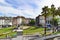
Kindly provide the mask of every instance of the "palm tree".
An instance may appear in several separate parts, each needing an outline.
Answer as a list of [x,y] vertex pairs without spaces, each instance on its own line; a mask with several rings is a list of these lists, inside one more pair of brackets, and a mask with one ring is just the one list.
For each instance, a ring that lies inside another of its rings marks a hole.
[[56,11],[54,5],[52,3],[51,8],[51,13],[53,17],[52,21],[53,19],[53,34],[54,32],[54,16],[56,15]]
[[44,33],[46,36],[46,19],[48,11],[48,6],[44,6],[46,7],[42,8],[42,14],[45,18],[45,26]]
[[60,16],[60,6],[56,12],[58,12],[56,14]]

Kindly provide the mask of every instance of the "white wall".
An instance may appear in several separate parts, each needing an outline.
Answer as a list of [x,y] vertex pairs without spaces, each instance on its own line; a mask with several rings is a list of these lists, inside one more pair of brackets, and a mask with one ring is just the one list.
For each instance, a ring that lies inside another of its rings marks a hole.
[[4,21],[6,21],[4,19],[0,19],[0,25],[4,25]]
[[42,16],[40,16],[39,19],[39,24],[45,24],[45,18]]
[[53,17],[51,16],[47,16],[49,17],[46,17],[47,22],[48,20],[52,20]]
[[12,25],[12,20],[5,20],[4,24],[7,25]]
[[28,19],[26,19],[25,22],[25,24],[29,24],[30,20]]
[[18,18],[17,20],[17,24],[22,24],[22,18]]

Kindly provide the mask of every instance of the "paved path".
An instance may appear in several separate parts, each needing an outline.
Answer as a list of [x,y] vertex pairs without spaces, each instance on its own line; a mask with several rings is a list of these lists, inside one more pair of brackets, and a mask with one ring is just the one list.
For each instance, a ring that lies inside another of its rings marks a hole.
[[19,36],[16,37],[18,38],[12,38],[12,40],[23,40],[23,36],[21,35]]
[[59,39],[57,40],[60,40],[59,37],[60,39],[60,34],[56,35],[53,35],[40,38],[34,39],[35,40],[41,40],[53,38],[55,37]]
[[32,40],[41,40],[48,39],[52,38],[56,36],[57,37],[53,40],[60,40],[60,36],[59,38],[60,35],[54,35],[43,37],[39,37],[33,36],[27,37],[29,36],[25,37],[24,37],[21,35],[17,36],[16,38],[8,39],[0,39],[1,40],[27,40],[31,39]]
[[0,39],[1,40],[23,40],[23,36],[21,35],[19,36],[15,37],[17,38],[12,38],[4,39]]
[[32,39],[40,38],[40,36],[34,35],[26,35],[28,36],[23,36],[23,40],[27,40]]

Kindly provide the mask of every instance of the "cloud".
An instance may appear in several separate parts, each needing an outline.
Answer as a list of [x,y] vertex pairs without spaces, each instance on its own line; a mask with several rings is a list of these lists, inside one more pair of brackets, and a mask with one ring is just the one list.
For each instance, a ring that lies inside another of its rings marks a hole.
[[[60,0],[57,1],[57,0],[0,0],[0,13],[3,13],[2,15],[6,15],[6,16],[18,16],[19,15],[19,16],[31,17],[31,18],[34,18],[40,14],[41,14],[41,11],[42,11],[42,7],[44,7],[44,6],[49,6],[49,7],[53,4],[55,5],[55,7],[59,7],[60,6]],[[0,15],[1,15],[1,14]]]
[[12,13],[13,14],[19,14],[20,15],[21,14],[21,10],[18,10],[11,7],[0,6],[0,12],[6,14]]
[[0,0],[0,6],[12,6],[6,2],[4,1],[6,0]]
[[[37,14],[40,14],[40,8],[39,7],[41,7],[37,4],[41,2],[39,0],[36,0],[34,1],[34,0],[30,0],[28,1],[28,0],[26,0],[24,1],[24,0],[13,0],[13,1],[12,0],[5,0],[1,2],[2,3],[5,5],[6,4],[6,6],[0,6],[1,10],[0,10],[2,13],[5,13],[6,15],[12,13],[12,14],[17,14],[17,15],[25,16],[25,17],[32,17],[35,18]],[[11,7],[8,6],[7,5],[10,5]],[[7,6],[7,7],[6,6]],[[5,10],[6,9],[6,10]]]

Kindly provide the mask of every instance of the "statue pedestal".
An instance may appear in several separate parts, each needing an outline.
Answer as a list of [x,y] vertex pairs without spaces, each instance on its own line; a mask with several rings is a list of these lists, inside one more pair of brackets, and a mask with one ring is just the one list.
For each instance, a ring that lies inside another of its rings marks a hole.
[[23,35],[23,30],[17,30],[17,35],[20,36],[18,35]]

